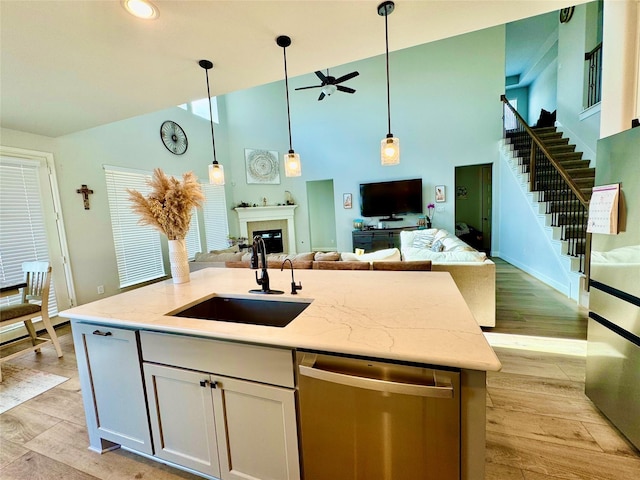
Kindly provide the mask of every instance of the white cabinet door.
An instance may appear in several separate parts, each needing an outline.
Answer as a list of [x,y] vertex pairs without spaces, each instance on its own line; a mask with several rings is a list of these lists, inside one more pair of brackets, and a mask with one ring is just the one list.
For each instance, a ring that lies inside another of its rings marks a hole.
[[[211,382],[209,374],[147,363],[144,363],[144,370],[152,429],[156,456],[202,473],[220,478],[220,473],[213,406]],[[223,440],[221,449],[225,449]]]
[[227,444],[226,448],[219,448],[221,476],[223,480],[295,480],[300,479],[298,444],[294,390],[212,375],[217,388],[212,391],[214,398],[214,407],[219,445]]
[[147,454],[152,454],[152,449],[136,331],[81,323],[74,321],[72,327],[77,360],[89,435],[92,450],[103,451],[114,446],[105,441],[113,442]]

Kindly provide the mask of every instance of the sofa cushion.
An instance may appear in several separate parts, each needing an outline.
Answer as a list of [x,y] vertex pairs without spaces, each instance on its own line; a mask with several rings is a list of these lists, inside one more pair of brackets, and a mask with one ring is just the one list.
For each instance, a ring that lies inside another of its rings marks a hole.
[[314,256],[314,260],[317,261],[339,261],[340,259],[340,253],[338,252],[316,252]]
[[402,250],[402,256],[404,261],[427,260],[431,260],[434,264],[439,263],[482,262],[486,260],[486,253],[475,251],[449,251],[435,252],[429,249],[407,247]]
[[341,261],[355,261],[368,262],[370,263],[374,261],[401,261],[401,256],[400,251],[396,248],[391,248],[358,255],[353,253],[347,252],[341,253]]
[[216,253],[212,252],[204,253],[198,252],[200,253],[196,253],[194,260],[196,262],[219,262],[234,261],[238,261],[242,259],[243,253],[241,252],[232,252]]
[[368,262],[352,261],[338,261],[334,262],[328,261],[313,261],[313,269],[326,270],[370,270],[371,266]]

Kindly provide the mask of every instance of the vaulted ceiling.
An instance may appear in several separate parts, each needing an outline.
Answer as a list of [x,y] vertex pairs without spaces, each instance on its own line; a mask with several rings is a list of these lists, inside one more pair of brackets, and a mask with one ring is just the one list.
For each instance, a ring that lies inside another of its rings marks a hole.
[[[48,0],[44,1],[0,0],[0,127],[55,137],[178,105],[206,95],[203,74],[196,61],[205,58],[215,63],[211,78],[213,96],[280,80],[284,77],[282,51],[274,41],[278,35],[289,35],[294,43],[286,50],[290,77],[328,68],[384,53],[384,19],[377,14],[378,0],[331,1],[313,0],[269,1],[194,1],[154,0],[161,14],[154,20],[139,20],[129,15],[118,0]],[[388,19],[390,50],[397,50],[555,10],[581,2],[574,0],[435,0],[411,1],[397,0],[395,11]]]

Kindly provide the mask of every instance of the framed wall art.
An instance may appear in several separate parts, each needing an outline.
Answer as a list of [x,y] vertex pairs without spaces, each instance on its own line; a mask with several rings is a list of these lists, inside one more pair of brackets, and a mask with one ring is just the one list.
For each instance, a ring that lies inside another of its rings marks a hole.
[[247,184],[280,184],[280,179],[278,153],[277,151],[271,151],[256,149],[245,149],[245,159]]
[[343,208],[346,209],[351,209],[352,207],[352,194],[350,193],[344,193],[343,196]]
[[436,185],[435,188],[435,201],[439,203],[441,202],[445,202],[446,201],[445,190],[445,186],[443,185]]

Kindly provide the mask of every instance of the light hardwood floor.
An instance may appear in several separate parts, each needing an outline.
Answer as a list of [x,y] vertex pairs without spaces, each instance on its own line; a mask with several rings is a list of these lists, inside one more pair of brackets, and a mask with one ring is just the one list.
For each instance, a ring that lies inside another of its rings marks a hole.
[[[497,266],[497,327],[486,331],[503,365],[502,372],[488,374],[487,415],[487,449],[486,480],[606,479],[617,480],[640,478],[640,455],[591,403],[584,394],[584,341],[586,337],[586,312],[554,290],[499,259],[495,259]],[[121,449],[100,455],[89,451],[74,351],[69,326],[58,328],[65,356],[58,360],[53,349],[46,346],[41,354],[21,357],[11,362],[27,367],[69,377],[68,381],[0,415],[0,476],[1,480],[54,479],[194,479],[198,477],[127,452]]]

